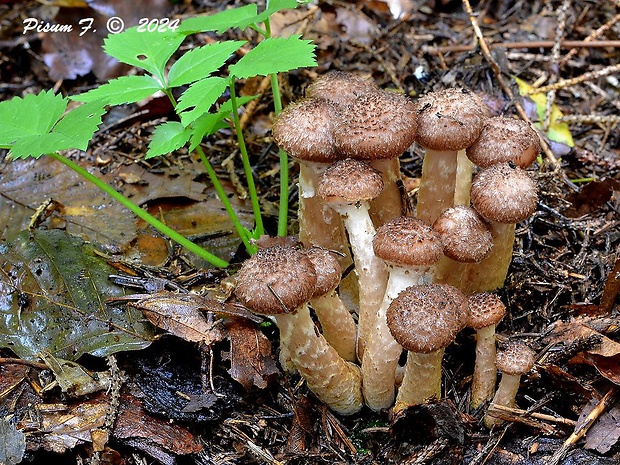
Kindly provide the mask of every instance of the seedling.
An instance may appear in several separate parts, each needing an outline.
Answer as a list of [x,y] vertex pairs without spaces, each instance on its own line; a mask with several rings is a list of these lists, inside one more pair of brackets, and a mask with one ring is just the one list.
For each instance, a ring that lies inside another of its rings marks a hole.
[[[69,98],[83,103],[65,114],[69,100],[50,91],[19,97],[0,103],[0,148],[8,148],[13,159],[48,155],[64,164],[113,197],[153,227],[215,266],[225,267],[228,263],[199,247],[168,227],[108,185],[58,152],[70,149],[85,150],[101,122],[106,107],[138,102],[160,91],[169,97],[179,121],[168,121],[155,128],[145,159],[171,153],[184,146],[198,154],[214,187],[248,252],[255,253],[256,247],[250,240],[264,234],[263,222],[251,165],[239,121],[238,108],[254,97],[238,98],[235,91],[236,80],[260,76],[270,76],[275,112],[279,113],[282,107],[277,78],[278,73],[315,65],[314,45],[297,35],[286,37],[271,37],[270,16],[284,9],[294,8],[306,1],[288,0],[271,0],[260,14],[255,4],[222,11],[214,15],[190,18],[180,23],[172,22],[167,27],[151,32],[141,32],[135,27],[107,38],[104,43],[106,53],[122,62],[143,70],[143,74],[120,77],[87,92]],[[255,221],[255,229],[249,230],[241,224],[207,156],[200,145],[204,138],[227,126],[234,128],[237,137]],[[237,60],[231,58],[247,41],[221,41],[197,47],[185,53],[176,60],[172,58],[188,35],[209,32],[221,33],[232,28],[252,28],[264,39]],[[280,195],[278,235],[286,235],[288,203],[288,160],[285,152],[280,151]],[[230,98],[216,108],[216,101],[227,93]]]

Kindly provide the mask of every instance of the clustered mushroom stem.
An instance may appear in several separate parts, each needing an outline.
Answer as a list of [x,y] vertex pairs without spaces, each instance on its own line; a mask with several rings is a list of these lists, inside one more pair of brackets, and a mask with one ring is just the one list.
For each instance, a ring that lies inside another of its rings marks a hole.
[[489,226],[493,240],[493,247],[489,256],[480,262],[468,264],[462,282],[462,289],[467,293],[490,291],[502,287],[506,278],[509,266],[512,258],[513,246],[515,235],[515,224],[509,224],[490,222]]
[[403,201],[399,183],[402,179],[399,160],[396,156],[395,158],[371,160],[370,165],[374,168],[381,172],[384,185],[384,189],[376,198],[370,201],[370,207],[369,212],[375,226],[378,227],[382,225],[392,218],[398,217],[403,214]]
[[348,233],[354,259],[356,272],[358,276],[359,292],[358,339],[358,357],[362,358],[369,335],[376,326],[376,318],[377,312],[382,302],[386,287],[388,278],[387,270],[383,262],[374,255],[372,243],[375,229],[368,212],[368,206],[366,202],[361,202],[356,205],[337,205],[332,207],[342,215],[345,227]]
[[457,152],[457,170],[455,183],[454,200],[454,205],[469,205],[470,200],[470,196],[469,194],[472,180],[473,170],[473,164],[466,155],[466,151],[464,149]]
[[300,374],[306,381],[309,389],[323,402],[336,412],[343,415],[351,415],[362,409],[361,372],[356,365],[346,362],[315,328],[307,306],[302,306],[293,314],[285,314],[277,316],[278,323],[291,328],[289,347],[291,360],[297,368]]
[[442,372],[441,368],[444,351],[443,347],[427,354],[408,352],[403,379],[398,391],[394,408],[395,413],[409,406],[420,404],[434,398],[438,399],[441,398],[441,376]]
[[497,375],[497,369],[495,361],[496,356],[495,333],[495,324],[481,328],[476,331],[476,352],[475,365],[472,383],[471,406],[476,409],[488,401],[493,397],[496,385]]
[[399,266],[390,266],[388,282],[382,303],[377,313],[375,327],[368,337],[362,362],[362,371],[364,379],[363,388],[364,397],[368,407],[375,411],[379,411],[388,408],[393,404],[395,396],[396,372],[398,365],[398,361],[403,350],[393,337],[387,325],[386,312],[390,304],[398,295],[402,291],[410,285],[429,283],[433,277],[429,266],[427,270],[420,270],[418,274]]
[[323,200],[317,193],[316,188],[319,176],[330,165],[326,164],[300,161],[299,180],[299,212],[298,216],[299,226],[299,240],[307,246],[314,245],[336,251],[340,257],[339,261],[343,269],[349,266],[352,262],[348,247],[346,234],[341,217],[332,209],[326,206]]
[[454,202],[456,181],[457,165],[457,151],[442,151],[426,149],[422,170],[422,177],[417,198],[417,218],[431,224],[435,221],[444,210],[452,206]]
[[[516,395],[520,386],[521,375],[515,375],[503,373],[498,387],[492,401],[493,404],[499,405],[512,408],[516,406]],[[484,418],[484,422],[487,427],[491,428],[504,422],[500,419],[487,414]]]
[[320,323],[324,337],[330,343],[343,359],[350,361],[356,361],[356,350],[357,326],[348,309],[338,295],[335,290],[322,296],[315,298],[310,301],[310,305],[314,310]]

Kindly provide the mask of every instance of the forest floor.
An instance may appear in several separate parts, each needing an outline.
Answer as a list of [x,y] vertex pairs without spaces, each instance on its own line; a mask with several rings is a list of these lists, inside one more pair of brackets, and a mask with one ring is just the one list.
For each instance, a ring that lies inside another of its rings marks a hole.
[[[484,411],[471,411],[468,400],[474,357],[474,334],[465,330],[445,353],[443,400],[410,409],[398,418],[366,409],[350,417],[338,417],[322,406],[298,379],[273,371],[267,387],[244,390],[231,373],[235,339],[230,335],[206,349],[167,334],[144,349],[116,354],[116,362],[123,373],[120,410],[135,405],[135,418],[121,417],[97,459],[99,463],[292,464],[582,464],[620,464],[620,406],[617,402],[620,379],[620,316],[617,296],[620,279],[620,72],[620,2],[491,0],[474,3],[471,18],[460,1],[332,1],[320,2],[280,15],[273,22],[274,32],[295,31],[317,44],[317,67],[284,74],[281,81],[284,104],[299,99],[310,82],[330,70],[352,71],[414,98],[429,91],[464,85],[481,96],[494,113],[539,120],[535,104],[520,93],[515,78],[539,87],[559,81],[553,103],[566,119],[553,125],[562,136],[572,135],[573,145],[546,139],[548,145],[530,172],[538,181],[540,202],[534,216],[517,226],[514,255],[505,286],[498,292],[510,311],[497,329],[501,337],[521,338],[539,353],[535,368],[523,378],[517,402],[521,409],[505,412],[507,423],[489,432],[481,421]],[[221,292],[231,271],[195,272],[207,264],[186,258],[153,232],[50,159],[9,161],[0,151],[0,236],[4,242],[26,227],[35,210],[51,196],[65,207],[40,224],[41,229],[59,228],[101,244],[107,254],[134,261],[133,272],[140,277],[161,277],[180,285],[193,272],[192,289]],[[200,167],[188,152],[145,161],[143,157],[153,126],[171,111],[154,100],[141,109],[131,106],[107,118],[86,152],[71,155],[139,203],[236,264],[246,258],[211,189],[201,187]],[[52,88],[69,96],[93,87],[117,71],[106,67],[100,55],[91,55],[91,63],[61,60],[66,50],[94,50],[98,44],[42,33],[24,33],[24,19],[49,16],[57,12],[34,1],[0,3],[0,94],[3,99]],[[240,95],[262,94],[256,105],[246,110],[245,131],[269,232],[276,221],[279,183],[277,149],[271,140],[272,100],[260,78],[239,83]],[[42,364],[22,364],[9,349],[0,349],[0,414],[23,420],[34,404],[74,409],[107,396],[68,400],[56,390],[41,395],[28,383],[16,390],[17,380],[41,378]],[[65,440],[72,432],[32,427],[23,462],[92,463],[94,438],[75,433],[75,442]],[[244,176],[232,132],[223,130],[203,143],[231,195],[239,192],[236,176]],[[210,2],[194,0],[170,5],[164,1],[141,2],[151,16],[185,17],[219,11],[238,2]],[[424,153],[415,145],[400,158],[405,184],[413,205]],[[94,10],[63,8],[54,19],[95,15],[111,4],[119,15],[141,17],[132,5],[91,1]],[[291,163],[290,232],[296,233],[296,164]],[[85,356],[79,362],[90,369],[106,369],[100,358]],[[244,221],[252,221],[246,201],[237,199],[235,205]],[[480,48],[472,22],[477,23],[491,54]],[[199,393],[206,375],[213,389],[211,398]],[[262,329],[272,343],[278,338],[272,325]],[[597,418],[593,425],[584,420],[592,410]],[[181,403],[192,392],[193,408]],[[553,52],[558,36],[562,40],[556,57]]]

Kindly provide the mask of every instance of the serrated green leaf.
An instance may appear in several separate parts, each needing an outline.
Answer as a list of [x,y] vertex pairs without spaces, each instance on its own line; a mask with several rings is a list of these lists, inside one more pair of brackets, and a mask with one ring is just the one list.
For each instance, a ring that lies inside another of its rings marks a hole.
[[[228,85],[228,81],[219,77],[211,77],[199,81],[191,85],[180,97],[176,110],[180,115],[183,126],[187,127],[194,121],[203,114],[208,112],[212,106],[223,93]],[[193,109],[188,111],[183,110],[193,107]]]
[[285,9],[293,9],[297,8],[301,4],[296,0],[273,0],[267,2],[267,8],[263,12],[258,15],[256,19],[253,23],[258,23],[263,22],[267,19],[273,14]]
[[176,87],[196,81],[207,77],[222,66],[236,50],[237,50],[247,41],[227,41],[209,44],[196,48],[186,53],[178,60],[172,66],[168,74],[168,87]]
[[55,95],[51,89],[35,95],[31,94],[22,97],[16,97],[6,101],[0,102],[0,146],[10,146],[18,139],[26,135],[38,135],[47,133],[62,115],[66,108],[68,100],[60,95]]
[[117,105],[127,103],[134,103],[150,96],[162,88],[159,82],[150,76],[122,76],[85,93],[71,97],[74,101],[91,102],[99,101],[106,105]]
[[145,157],[147,159],[160,155],[169,153],[183,146],[189,139],[191,135],[191,130],[188,128],[184,128],[182,124],[178,122],[167,122],[157,127],[154,132]]
[[82,150],[86,150],[93,135],[97,130],[102,121],[101,117],[105,113],[105,109],[102,103],[98,101],[96,102],[83,104],[67,113],[53,128],[52,133],[62,135],[69,146],[60,150],[71,148]]
[[35,360],[39,352],[46,350],[58,357],[74,361],[86,353],[98,356],[105,356],[120,351],[140,349],[148,346],[154,338],[154,329],[144,318],[139,310],[128,307],[112,307],[106,304],[106,298],[124,295],[123,289],[109,282],[109,276],[113,271],[102,259],[93,253],[93,246],[60,230],[40,231],[24,231],[6,244],[0,244],[0,347],[9,348],[19,357],[26,360]]
[[289,71],[293,69],[316,66],[316,61],[314,55],[314,51],[315,45],[309,40],[302,40],[299,35],[294,35],[287,38],[269,38],[264,40],[251,50],[235,64],[229,67],[230,74],[238,78],[247,78],[257,76],[265,76],[276,73]]
[[185,39],[185,35],[170,30],[163,32],[139,32],[136,26],[121,33],[109,35],[104,42],[104,49],[106,53],[124,63],[144,69],[150,73],[163,83],[164,70],[167,62]]
[[181,22],[177,32],[185,34],[191,34],[214,31],[220,33],[232,28],[237,27],[243,29],[256,20],[257,14],[257,5],[253,3],[237,8],[227,9],[212,15],[198,16],[187,19]]

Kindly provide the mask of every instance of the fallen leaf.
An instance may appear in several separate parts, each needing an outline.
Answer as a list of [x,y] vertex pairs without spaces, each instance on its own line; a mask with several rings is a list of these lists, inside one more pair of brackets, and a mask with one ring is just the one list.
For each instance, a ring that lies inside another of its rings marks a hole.
[[[601,454],[607,454],[613,445],[617,443],[620,438],[620,406],[615,405],[601,415],[595,423],[588,429],[584,446],[586,449],[598,451]],[[590,412],[598,403],[600,399],[592,399],[586,406],[580,414],[578,424],[582,422]]]
[[230,352],[223,354],[222,358],[229,360],[231,365],[228,371],[232,378],[239,382],[247,391],[254,386],[264,390],[275,375],[279,372],[271,353],[271,344],[268,338],[257,329],[255,325],[244,319],[235,318],[225,322],[230,342]]
[[57,383],[63,392],[72,397],[78,397],[106,390],[110,387],[111,377],[109,371],[99,372],[95,373],[87,370],[75,362],[54,357],[49,351],[42,351],[37,355],[43,360],[53,373]]
[[17,430],[13,422],[5,418],[0,418],[0,463],[4,465],[14,465],[19,463],[22,461],[26,447],[26,437],[24,433]]
[[564,211],[564,215],[570,218],[575,218],[592,213],[599,209],[606,203],[612,199],[614,190],[620,190],[620,181],[610,178],[606,178],[599,181],[592,181],[586,184],[577,192],[571,194],[566,198],[572,205]]

